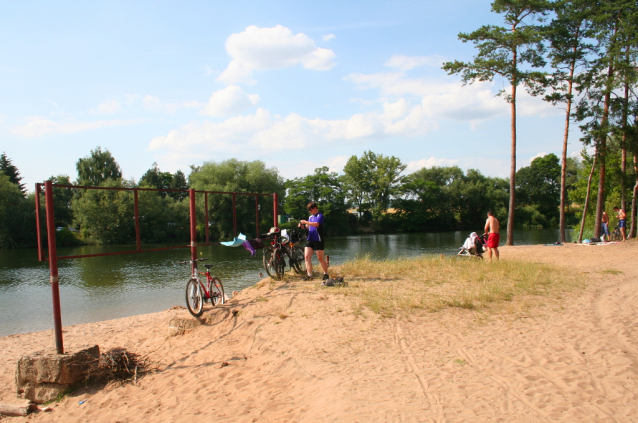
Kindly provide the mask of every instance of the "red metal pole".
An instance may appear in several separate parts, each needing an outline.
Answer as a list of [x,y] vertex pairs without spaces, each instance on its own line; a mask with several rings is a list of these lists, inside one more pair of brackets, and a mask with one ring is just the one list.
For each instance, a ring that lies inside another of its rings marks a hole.
[[196,263],[197,255],[197,243],[196,220],[196,212],[195,189],[189,189],[190,203],[190,221],[191,243],[191,260],[193,260],[192,265],[193,273],[197,267]]
[[45,184],[46,218],[47,226],[50,275],[50,280],[52,292],[54,322],[54,326],[57,354],[64,354],[62,331],[61,314],[59,290],[59,284],[57,260],[56,239],[56,231],[54,217],[52,183],[49,179]]
[[209,239],[209,227],[208,208],[208,193],[205,193],[205,227],[206,245],[210,244]]
[[278,227],[278,197],[277,193],[273,193],[273,205],[274,223],[274,227]]
[[38,261],[44,261],[43,252],[41,238],[42,235],[41,230],[40,202],[41,188],[41,184],[36,182],[35,187],[35,197],[36,227],[37,239],[38,257]]
[[233,233],[235,238],[237,235],[237,231],[236,212],[236,194],[232,192],[233,215]]
[[140,227],[139,223],[138,200],[138,191],[136,188],[134,191],[134,215],[135,223],[136,239],[137,251],[141,251],[141,244]]
[[258,198],[259,198],[256,194],[255,197],[255,202],[256,222],[256,236],[257,238],[260,237],[259,228],[259,205]]

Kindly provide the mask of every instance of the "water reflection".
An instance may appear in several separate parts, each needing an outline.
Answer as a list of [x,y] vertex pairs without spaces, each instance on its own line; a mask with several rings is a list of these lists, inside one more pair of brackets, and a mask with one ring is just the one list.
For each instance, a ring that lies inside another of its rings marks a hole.
[[[186,248],[134,254],[60,260],[59,267],[62,320],[64,326],[128,316],[164,310],[174,305],[183,305],[185,284],[189,277],[189,266],[177,263],[189,259],[190,250]],[[36,250],[0,250],[0,335],[52,329],[52,307],[47,262],[38,262]],[[336,265],[357,257],[368,255],[375,259],[432,254],[454,255],[470,233],[457,231],[436,233],[380,234],[331,238],[326,243],[326,253],[330,255],[332,265]],[[221,278],[228,293],[251,286],[261,279],[259,275],[263,270],[260,252],[256,258],[250,258],[248,252],[240,247],[208,246],[199,249],[200,257],[208,257],[213,265],[212,273]],[[517,245],[554,243],[558,238],[558,230],[529,230],[516,232],[514,240]],[[132,250],[132,246],[83,246],[71,248],[59,248],[58,255],[78,255]]]

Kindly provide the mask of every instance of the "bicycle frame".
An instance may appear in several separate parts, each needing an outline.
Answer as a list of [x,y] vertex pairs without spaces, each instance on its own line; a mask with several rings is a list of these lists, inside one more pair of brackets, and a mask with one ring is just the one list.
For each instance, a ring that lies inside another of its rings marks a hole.
[[[197,280],[200,287],[203,293],[205,294],[203,298],[207,300],[212,299],[213,295],[213,291],[212,287],[214,283],[219,290],[220,287],[215,280],[219,280],[210,274],[210,267],[208,267],[206,272],[199,272],[194,264],[191,268],[192,268],[191,279]],[[203,284],[202,279],[198,276],[201,275],[206,276],[206,285]],[[208,260],[206,259],[207,258],[195,260],[198,261]],[[193,264],[193,260],[187,262]],[[187,263],[186,261],[181,263]]]

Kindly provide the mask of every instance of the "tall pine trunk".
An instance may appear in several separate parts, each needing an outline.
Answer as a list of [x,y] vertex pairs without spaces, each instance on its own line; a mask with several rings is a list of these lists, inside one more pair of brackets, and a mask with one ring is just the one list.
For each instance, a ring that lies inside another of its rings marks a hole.
[[593,161],[589,177],[588,176],[588,181],[586,195],[581,222],[578,243],[581,243],[582,241],[583,234],[588,207],[591,188],[591,183],[595,168],[597,156],[596,154]]
[[597,197],[596,213],[595,217],[594,236],[600,238],[601,231],[602,215],[605,203],[605,189],[606,163],[607,135],[607,129],[611,96],[611,93],[609,89],[611,85],[611,79],[613,75],[613,65],[610,65],[608,69],[607,82],[607,91],[605,95],[603,114],[601,121],[601,129],[604,131],[600,137],[597,149],[597,155],[599,159],[599,183]]
[[631,213],[632,219],[631,226],[628,234],[628,238],[635,238],[637,234],[637,223],[636,221],[638,217],[638,197],[638,156],[635,152],[633,157],[634,165],[634,174],[636,179],[633,190],[632,201]]
[[[566,243],[566,238],[565,234],[566,230],[565,212],[567,192],[566,187],[566,169],[567,151],[569,131],[570,118],[572,102],[573,78],[575,67],[575,58],[570,65],[570,72],[568,90],[566,114],[563,147],[562,153],[561,176],[560,210],[559,243]],[[576,50],[574,47],[574,54]]]
[[[515,214],[515,191],[516,183],[515,179],[516,175],[516,138],[517,134],[516,127],[516,90],[518,82],[515,71],[512,80],[511,105],[511,160],[510,183],[510,193],[508,217],[507,230],[507,240],[506,245],[513,245],[514,222]],[[513,64],[513,68],[516,69],[517,57],[517,51],[514,49],[512,62]]]

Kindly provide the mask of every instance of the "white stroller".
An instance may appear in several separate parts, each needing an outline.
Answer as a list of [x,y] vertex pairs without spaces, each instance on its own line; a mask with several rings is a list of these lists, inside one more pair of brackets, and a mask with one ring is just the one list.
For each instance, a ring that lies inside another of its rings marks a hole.
[[472,232],[468,238],[467,238],[462,247],[460,247],[456,257],[468,257],[483,258],[482,256],[486,243],[486,235],[479,236],[476,232]]

